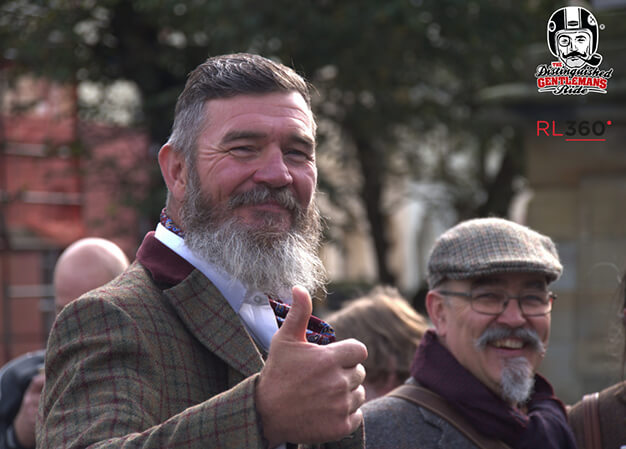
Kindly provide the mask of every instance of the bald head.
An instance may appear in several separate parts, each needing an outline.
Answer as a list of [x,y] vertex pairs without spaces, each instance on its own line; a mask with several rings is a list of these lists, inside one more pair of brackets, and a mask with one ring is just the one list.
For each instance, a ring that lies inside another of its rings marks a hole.
[[66,305],[83,294],[107,283],[124,271],[129,264],[127,257],[121,249],[114,243],[108,240],[100,238],[84,238],[73,243],[62,253],[56,264],[54,274],[55,306],[58,312]]

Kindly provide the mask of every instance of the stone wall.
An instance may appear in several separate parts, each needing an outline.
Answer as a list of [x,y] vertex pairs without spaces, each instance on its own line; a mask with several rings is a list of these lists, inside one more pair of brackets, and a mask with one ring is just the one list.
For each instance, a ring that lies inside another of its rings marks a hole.
[[553,287],[558,296],[552,316],[552,333],[549,351],[540,371],[552,381],[559,396],[567,403],[575,402],[584,394],[601,389],[615,382],[621,374],[618,355],[623,342],[610,340],[615,336],[618,324],[619,278],[626,268],[626,132],[623,122],[614,123],[606,142],[566,142],[564,138],[528,135],[526,139],[527,173],[533,195],[527,210],[527,225],[552,237],[557,244],[565,269],[564,275]]

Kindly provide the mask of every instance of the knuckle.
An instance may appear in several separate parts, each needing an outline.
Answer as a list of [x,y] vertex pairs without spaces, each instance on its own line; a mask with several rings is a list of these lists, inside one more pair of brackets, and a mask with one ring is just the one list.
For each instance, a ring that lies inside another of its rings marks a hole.
[[366,392],[364,386],[360,385],[355,391],[355,405],[354,409],[358,409],[364,402],[365,404],[366,396]]
[[343,395],[343,396],[336,399],[327,404],[327,411],[328,415],[333,417],[333,421],[338,423],[346,419],[350,412],[351,406],[351,402],[347,395]]
[[359,424],[359,421],[353,420],[351,416],[348,416],[346,419],[342,420],[338,429],[338,436],[334,439],[340,439],[350,434],[355,431]]
[[352,402],[349,396],[346,396],[337,402],[337,412],[341,417],[345,419],[351,413],[352,403],[351,405]]
[[337,390],[340,394],[341,393],[349,392],[351,387],[350,382],[347,376],[342,376],[338,379],[337,384]]
[[351,350],[354,354],[359,355],[363,358],[366,358],[368,353],[366,345],[361,342],[360,341],[353,338],[349,338],[351,339],[344,340],[345,345]]
[[321,351],[316,358],[316,364],[321,367],[332,367],[337,365],[336,357],[333,351]]
[[358,364],[356,367],[358,383],[360,384],[365,380],[366,376],[366,371],[365,367],[361,364]]

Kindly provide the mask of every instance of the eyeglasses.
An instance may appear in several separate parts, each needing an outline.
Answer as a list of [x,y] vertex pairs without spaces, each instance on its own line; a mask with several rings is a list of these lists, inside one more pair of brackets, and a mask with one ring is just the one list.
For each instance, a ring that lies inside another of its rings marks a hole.
[[518,296],[511,296],[506,291],[497,289],[488,289],[480,288],[467,293],[442,290],[436,290],[441,295],[462,297],[469,300],[471,308],[476,312],[481,314],[497,316],[504,312],[509,302],[513,299],[517,300],[521,311],[524,316],[541,316],[550,313],[553,301],[557,299],[556,295],[549,291],[538,291],[526,292]]

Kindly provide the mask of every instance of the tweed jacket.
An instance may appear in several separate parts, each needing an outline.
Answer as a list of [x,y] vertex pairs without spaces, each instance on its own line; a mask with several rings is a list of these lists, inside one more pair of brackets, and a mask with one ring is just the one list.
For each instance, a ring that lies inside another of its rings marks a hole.
[[[136,261],[121,275],[110,283],[86,294],[66,307],[57,318],[49,338],[46,365],[46,382],[40,405],[37,445],[39,449],[81,448],[266,448],[255,407],[255,387],[258,374],[264,363],[262,356],[237,315],[213,284],[200,272],[156,239],[152,232],[147,235],[138,252]],[[356,433],[340,442],[319,447],[362,448],[362,426]]]
[[[603,449],[619,449],[623,446],[626,446],[626,381],[619,383],[607,388],[599,393],[598,403],[600,422],[600,430]],[[571,407],[568,413],[568,418],[571,426],[576,438],[578,449],[592,449],[585,447],[584,440],[583,423],[584,415],[581,401]]]
[[397,397],[386,396],[367,402],[362,406],[365,422],[366,449],[479,449],[472,442],[447,421],[434,413],[409,401]]

